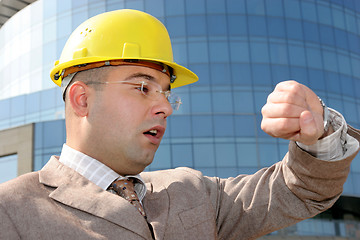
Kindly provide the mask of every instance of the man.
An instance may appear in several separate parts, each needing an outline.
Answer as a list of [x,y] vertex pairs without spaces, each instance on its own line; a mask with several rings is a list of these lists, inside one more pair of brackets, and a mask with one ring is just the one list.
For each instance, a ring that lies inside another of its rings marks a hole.
[[[347,126],[341,114],[327,108],[310,89],[294,81],[280,83],[269,97],[263,109],[262,129],[273,136],[291,140],[288,153],[283,160],[252,175],[241,175],[235,178],[223,179],[203,176],[200,172],[187,168],[154,172],[141,172],[151,163],[165,131],[167,118],[180,103],[179,99],[170,92],[171,88],[182,86],[197,81],[196,75],[173,62],[170,40],[164,26],[150,15],[134,10],[120,10],[102,14],[88,20],[77,28],[69,39],[51,74],[53,81],[62,87],[65,102],[67,138],[60,157],[53,156],[41,171],[27,174],[0,186],[0,239],[253,239],[313,216],[330,207],[340,195],[349,170],[349,166],[359,149],[359,131]],[[131,204],[121,189],[132,191]]]

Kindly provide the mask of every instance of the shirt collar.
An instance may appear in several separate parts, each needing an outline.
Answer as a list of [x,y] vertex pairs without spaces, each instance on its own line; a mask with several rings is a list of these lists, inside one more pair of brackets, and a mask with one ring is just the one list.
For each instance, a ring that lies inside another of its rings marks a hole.
[[72,168],[74,170],[104,190],[106,190],[114,180],[118,180],[126,178],[135,178],[134,188],[138,196],[140,201],[145,197],[146,191],[146,186],[143,180],[140,175],[121,176],[111,169],[99,161],[64,144],[61,153],[59,161],[68,167]]

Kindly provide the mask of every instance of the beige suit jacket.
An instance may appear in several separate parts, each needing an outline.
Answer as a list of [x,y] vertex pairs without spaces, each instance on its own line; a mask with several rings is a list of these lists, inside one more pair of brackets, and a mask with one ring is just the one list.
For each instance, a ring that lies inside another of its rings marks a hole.
[[[235,178],[222,179],[203,176],[200,172],[188,168],[142,173],[148,188],[143,204],[149,221],[153,228],[156,239],[253,239],[315,215],[331,206],[340,195],[349,170],[350,164],[355,155],[340,161],[329,162],[316,159],[300,149],[294,143],[290,143],[289,152],[282,161],[253,175],[241,175]],[[41,171],[30,173],[0,185],[0,239],[151,239],[151,233],[145,220],[132,205],[122,198],[103,190],[71,169],[61,164],[56,157],[52,157]],[[359,132],[350,128],[349,132],[359,140]]]

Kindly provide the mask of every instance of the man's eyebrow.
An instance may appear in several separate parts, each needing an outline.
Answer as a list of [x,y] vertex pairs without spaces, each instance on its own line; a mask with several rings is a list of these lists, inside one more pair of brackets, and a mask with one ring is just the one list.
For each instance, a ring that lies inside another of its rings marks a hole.
[[[134,78],[143,78],[150,81],[156,82],[156,78],[148,74],[143,73],[139,72],[137,73],[132,74],[124,79],[126,80],[124,81],[130,80]],[[170,84],[169,84],[166,90],[171,90]]]

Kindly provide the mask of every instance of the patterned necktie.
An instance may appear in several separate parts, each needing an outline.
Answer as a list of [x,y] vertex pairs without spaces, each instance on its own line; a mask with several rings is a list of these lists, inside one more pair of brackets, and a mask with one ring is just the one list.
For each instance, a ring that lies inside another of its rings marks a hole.
[[144,210],[134,189],[134,184],[132,179],[124,179],[120,180],[117,180],[112,183],[109,189],[115,191],[118,195],[122,197],[128,201],[139,211],[142,216],[146,218],[146,215]]

